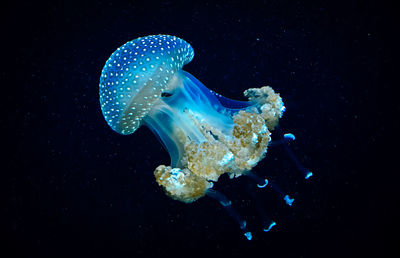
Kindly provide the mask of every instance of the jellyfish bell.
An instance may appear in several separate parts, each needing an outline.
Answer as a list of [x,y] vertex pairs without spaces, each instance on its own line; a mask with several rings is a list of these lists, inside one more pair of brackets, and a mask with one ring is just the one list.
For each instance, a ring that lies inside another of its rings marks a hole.
[[[211,189],[220,176],[226,173],[232,178],[248,173],[266,155],[271,132],[277,125],[285,109],[281,97],[269,86],[248,89],[243,94],[249,101],[238,101],[229,99],[208,89],[192,75],[181,68],[193,59],[194,51],[190,44],[178,37],[166,35],[153,35],[135,39],[123,45],[114,52],[107,61],[102,71],[100,81],[100,102],[103,115],[109,126],[118,133],[124,135],[133,134],[142,124],[152,130],[170,154],[171,165],[160,165],[155,169],[154,174],[157,182],[171,198],[188,203],[195,201],[206,194],[220,201],[244,230],[246,223],[238,219],[226,198]],[[267,181],[259,180],[261,185],[266,185]],[[251,237],[250,232],[244,232],[247,238]]]
[[159,98],[162,92],[173,87],[175,78],[174,74],[193,59],[194,53],[193,49],[188,43],[183,40],[173,36],[161,35],[142,37],[129,42],[118,48],[108,59],[102,71],[100,79],[100,98],[101,108],[105,119],[110,127],[115,131],[124,135],[132,134],[141,124],[143,118],[151,109],[154,104]]

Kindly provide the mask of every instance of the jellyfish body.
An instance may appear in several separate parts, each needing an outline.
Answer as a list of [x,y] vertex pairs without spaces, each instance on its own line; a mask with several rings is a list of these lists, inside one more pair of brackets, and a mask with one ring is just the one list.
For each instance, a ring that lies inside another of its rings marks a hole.
[[167,194],[174,199],[189,203],[205,195],[207,189],[211,188],[222,174],[228,173],[232,179],[250,170],[265,156],[270,138],[270,133],[278,123],[284,110],[282,98],[268,86],[245,90],[244,95],[250,100],[246,101],[237,101],[226,98],[208,89],[192,75],[182,69],[183,65],[191,61],[194,55],[193,49],[187,42],[174,36],[162,35],[155,35],[136,39],[125,44],[116,50],[107,61],[102,72],[100,82],[100,103],[105,120],[114,131],[125,135],[133,133],[139,126],[144,125],[150,128],[169,152],[171,159],[171,165],[160,165],[153,171],[158,184],[162,186]]
[[[155,175],[158,183],[163,186],[166,191],[172,198],[187,202],[191,202],[204,195],[205,191],[213,185],[209,182],[216,182],[221,174],[228,173],[232,177],[236,177],[252,169],[265,155],[270,137],[270,133],[260,110],[258,102],[250,103],[236,103],[232,100],[228,104],[235,106],[239,104],[246,107],[232,109],[222,105],[214,94],[206,89],[198,80],[184,71],[179,71],[177,75],[176,83],[177,87],[171,91],[170,96],[163,98],[161,103],[151,111],[144,121],[160,138],[170,153],[171,159],[171,166],[160,165],[156,170]],[[277,112],[278,117],[271,117],[276,120],[282,113]],[[281,102],[280,98],[275,95],[276,99]],[[272,93],[271,88],[265,88]],[[282,106],[277,109],[281,110]]]
[[[139,38],[124,44],[113,53],[107,61],[102,71],[100,81],[100,101],[102,112],[107,123],[117,133],[125,135],[132,134],[142,125],[147,126],[158,138],[170,155],[171,161],[170,165],[160,165],[155,168],[154,175],[157,182],[171,198],[187,203],[190,203],[206,195],[218,200],[221,204],[237,222],[248,240],[253,236],[246,226],[246,221],[241,219],[238,213],[232,206],[232,202],[224,195],[212,188],[222,174],[228,174],[231,178],[246,175],[257,183],[258,188],[263,188],[268,185],[277,191],[285,202],[291,207],[294,200],[273,183],[250,172],[265,155],[269,146],[283,145],[290,158],[307,180],[313,174],[303,167],[287,144],[295,139],[293,134],[281,134],[278,123],[285,109],[281,97],[269,86],[247,89],[244,94],[248,101],[232,100],[210,90],[192,75],[181,69],[194,58],[194,51],[190,44],[178,37],[166,35],[154,35]],[[270,231],[276,224],[266,214],[256,195],[252,193],[262,218],[265,232]],[[278,139],[271,143],[271,132],[278,127]]]

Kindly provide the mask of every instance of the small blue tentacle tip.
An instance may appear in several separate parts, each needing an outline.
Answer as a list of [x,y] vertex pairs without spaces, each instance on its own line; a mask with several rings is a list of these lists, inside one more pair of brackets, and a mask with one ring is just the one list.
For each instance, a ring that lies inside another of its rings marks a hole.
[[285,140],[294,141],[295,139],[295,135],[291,133],[286,133],[285,135],[284,133],[284,138]]
[[229,200],[221,200],[220,202],[222,206],[226,207],[231,205],[233,203]]
[[276,222],[272,221],[267,228],[264,228],[264,232],[267,232],[271,230],[271,228],[275,226],[276,224]]
[[264,180],[265,182],[263,185],[257,184],[258,189],[259,188],[263,188],[268,185],[268,180],[266,179]]
[[306,172],[305,179],[309,179],[313,174],[310,170],[307,174]]
[[247,239],[248,240],[250,241],[252,239],[252,235],[250,231],[245,233],[244,234],[244,235]]
[[294,199],[292,199],[288,196],[290,195],[285,195],[283,199],[284,199],[286,203],[290,206],[292,206],[292,204],[294,201]]

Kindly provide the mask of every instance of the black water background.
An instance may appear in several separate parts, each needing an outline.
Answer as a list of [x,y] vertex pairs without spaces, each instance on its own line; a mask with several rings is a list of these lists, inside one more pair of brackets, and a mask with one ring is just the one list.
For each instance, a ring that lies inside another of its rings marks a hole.
[[[394,206],[397,200],[394,176],[397,168],[390,166],[396,155],[390,148],[397,146],[393,139],[396,133],[399,107],[391,91],[396,84],[394,77],[393,35],[395,31],[392,6],[376,1],[286,1],[244,2],[234,1],[217,4],[213,2],[132,2],[125,4],[101,2],[91,3],[83,2],[18,2],[5,4],[1,11],[3,63],[1,72],[3,93],[1,125],[3,132],[4,165],[2,171],[5,194],[2,209],[2,222],[7,241],[2,243],[12,252],[2,257],[97,257],[102,254],[112,257],[129,257],[172,254],[184,256],[194,252],[232,256],[253,253],[287,257],[356,257],[371,253],[387,257],[394,242],[389,233],[393,230]],[[217,203],[205,198],[189,206],[169,199],[156,184],[152,172],[158,164],[168,164],[169,156],[149,130],[142,128],[130,137],[120,136],[110,130],[103,119],[98,102],[98,80],[105,61],[117,47],[136,37],[160,33],[175,35],[189,41],[195,49],[195,59],[185,68],[211,89],[231,98],[241,98],[244,89],[268,84],[282,94],[287,110],[281,124],[284,130],[295,133],[297,138],[294,148],[301,161],[315,173],[315,177],[305,184],[281,149],[270,150],[266,159],[256,167],[255,173],[276,178],[282,186],[297,197],[293,209],[286,208],[270,191],[260,192],[260,197],[271,215],[279,224],[275,232],[262,234],[258,215],[245,186],[246,180],[231,181],[223,177],[216,187],[231,198],[235,206],[247,220],[254,235],[254,241],[248,242],[243,239],[237,226]]]

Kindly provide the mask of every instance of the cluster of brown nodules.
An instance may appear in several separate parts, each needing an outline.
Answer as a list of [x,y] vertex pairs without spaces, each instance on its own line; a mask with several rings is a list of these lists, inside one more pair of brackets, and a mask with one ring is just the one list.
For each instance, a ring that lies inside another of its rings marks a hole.
[[257,103],[259,107],[254,107],[240,111],[232,116],[234,126],[229,135],[223,133],[212,125],[198,119],[189,111],[185,112],[190,118],[194,125],[204,136],[206,140],[202,142],[196,142],[189,139],[181,128],[175,128],[175,133],[183,147],[184,153],[180,161],[182,168],[173,168],[163,165],[158,166],[154,173],[158,184],[162,186],[168,195],[175,199],[188,203],[192,202],[205,195],[206,190],[214,185],[210,181],[216,182],[221,174],[228,173],[231,178],[239,176],[253,168],[265,156],[270,138],[270,132],[278,123],[279,118],[281,117],[284,109],[282,101],[279,95],[274,92],[272,88],[268,86],[257,89],[252,89],[246,90],[244,94],[248,97],[250,101]]
[[265,86],[260,88],[251,88],[245,91],[244,94],[250,101],[254,101],[262,104],[261,108],[260,106],[261,113],[266,122],[266,124],[269,130],[273,130],[278,124],[280,118],[281,118],[285,108],[283,104],[282,99],[279,94],[274,91],[270,86]]

